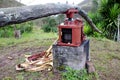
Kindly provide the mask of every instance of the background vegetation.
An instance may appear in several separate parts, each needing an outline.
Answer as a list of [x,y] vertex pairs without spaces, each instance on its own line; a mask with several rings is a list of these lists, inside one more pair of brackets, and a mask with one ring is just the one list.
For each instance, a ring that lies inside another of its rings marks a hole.
[[42,20],[43,23],[42,28],[44,32],[57,32],[57,28],[59,24],[61,24],[64,20],[64,15],[63,14],[59,14],[61,15],[52,16],[44,18]]
[[44,31],[45,32],[57,32],[57,23],[54,17],[48,17],[46,18],[45,18],[42,20],[44,24],[43,24],[42,28]]
[[88,27],[90,25],[86,24],[85,27],[85,33],[90,36],[101,37],[105,37],[109,39],[113,39],[115,40],[117,36],[117,18],[120,13],[120,1],[118,0],[93,0],[93,5],[94,5],[92,9],[88,14],[89,16],[100,30],[102,30],[103,33],[101,35],[95,32],[93,32],[93,30]]
[[21,35],[24,33],[32,32],[33,27],[33,23],[31,22],[27,22],[25,23],[13,25],[9,25],[5,27],[0,28],[0,38],[5,38],[14,37],[15,33],[14,35],[15,30],[20,30]]

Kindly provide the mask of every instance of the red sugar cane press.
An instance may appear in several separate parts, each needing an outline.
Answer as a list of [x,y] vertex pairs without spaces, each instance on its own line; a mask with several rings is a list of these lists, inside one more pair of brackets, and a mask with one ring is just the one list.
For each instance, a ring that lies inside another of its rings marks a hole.
[[64,22],[65,23],[58,26],[59,30],[59,38],[57,44],[61,46],[80,46],[81,44],[85,39],[85,37],[83,31],[83,21],[82,20],[77,18],[77,19],[74,20],[73,18],[75,13],[78,13],[78,10],[73,8],[70,9],[66,11],[68,12],[65,13],[67,18]]
[[[64,22],[64,23],[58,26],[59,32],[59,37],[57,43],[57,45],[62,46],[67,46],[78,47],[82,45],[83,43],[84,45],[85,39],[86,41],[85,36],[83,32],[83,21],[81,19],[77,18],[78,19],[73,19],[75,13],[78,13],[78,10],[74,8],[70,8],[72,9],[67,10],[66,14],[65,12],[67,18]],[[85,53],[87,53],[86,56],[86,67],[88,71],[88,73],[96,72],[95,71],[95,69],[93,64],[90,60],[89,47],[89,40],[87,40],[88,42],[85,47],[84,50]]]

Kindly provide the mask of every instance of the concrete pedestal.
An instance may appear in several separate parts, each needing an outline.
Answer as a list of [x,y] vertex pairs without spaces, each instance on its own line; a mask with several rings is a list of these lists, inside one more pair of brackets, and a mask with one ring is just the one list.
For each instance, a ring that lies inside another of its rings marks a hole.
[[65,70],[65,67],[68,66],[76,70],[79,70],[85,68],[86,61],[89,60],[89,40],[85,40],[81,45],[77,47],[63,46],[59,46],[56,44],[53,45],[53,68],[59,70]]

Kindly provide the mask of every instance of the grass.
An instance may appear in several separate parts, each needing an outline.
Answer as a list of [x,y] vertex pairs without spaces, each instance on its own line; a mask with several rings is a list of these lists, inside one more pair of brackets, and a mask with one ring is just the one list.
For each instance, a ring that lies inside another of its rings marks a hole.
[[[57,34],[55,33],[46,33],[39,29],[37,30],[33,30],[33,32],[28,34],[29,33],[25,33],[21,36],[23,37],[19,39],[15,39],[14,37],[10,38],[1,38],[0,41],[0,47],[3,47],[17,45],[23,43],[25,43],[35,41],[37,40],[38,41],[50,39],[55,38],[57,38]],[[47,44],[46,43],[46,45],[47,45]],[[48,45],[49,45],[49,44],[48,43]]]
[[23,72],[19,73],[16,77],[15,76],[16,80],[35,80],[36,79],[37,80],[41,75],[41,73],[39,72]]
[[[8,38],[1,38],[0,41],[0,55],[1,53],[0,60],[0,65],[3,67],[0,67],[0,80],[51,80],[55,79],[56,80],[60,79],[61,76],[57,77],[58,75],[51,72],[16,72],[15,70],[15,66],[16,64],[24,62],[24,54],[30,54],[43,51],[47,49],[54,41],[57,37],[57,34],[53,33],[44,33],[42,30],[38,29],[34,29],[32,33],[26,34],[28,33],[23,34],[21,38],[20,39]],[[82,73],[85,74],[83,78],[88,78],[88,80],[119,80],[120,78],[120,72],[119,74],[120,66],[120,47],[119,42],[115,42],[104,38],[91,38],[90,36],[90,47],[91,59],[95,66],[96,70],[96,71],[94,74],[86,75],[86,73]],[[69,74],[67,73],[64,74],[64,77],[66,76],[67,77],[72,79],[73,78],[79,77],[80,79],[79,75],[76,75],[76,71],[73,72],[73,70],[69,70]],[[10,60],[7,59],[8,56],[12,56],[14,59],[10,61]],[[65,80],[66,78],[62,78]],[[71,73],[72,72],[74,73]]]
[[[0,54],[3,56],[0,56],[0,60],[2,59],[1,63],[0,65],[4,65],[5,63],[5,66],[4,67],[0,67],[0,72],[1,70],[0,76],[0,80],[41,80],[41,78],[39,77],[43,76],[42,80],[46,80],[47,76],[46,78],[45,75],[40,72],[16,72],[15,69],[15,65],[21,63],[25,61],[24,56],[24,54],[30,54],[40,52],[46,50],[54,41],[57,37],[57,34],[55,33],[45,33],[41,30],[37,28],[38,29],[33,30],[33,32],[28,34],[28,33],[23,34],[21,38],[20,39],[16,39],[12,37],[13,38],[1,38],[0,41]],[[7,58],[5,57],[9,57],[7,56],[12,56],[13,58],[13,60],[11,61],[5,59]],[[51,76],[52,79],[53,74],[49,73],[47,74]],[[6,60],[7,62],[7,63],[6,65]]]
[[119,54],[120,50],[120,43],[118,42],[116,42],[106,39],[90,38],[91,42],[90,43],[90,47],[91,57],[94,64],[97,72],[98,72],[100,80],[118,80],[120,79],[120,75],[118,71],[120,70],[120,62],[119,64],[120,58],[120,52]]
[[62,73],[62,78],[63,76],[62,80],[91,80],[91,76],[93,76],[86,73],[88,72],[84,69],[82,70],[73,70],[72,68],[68,67],[66,67],[66,69],[67,71]]

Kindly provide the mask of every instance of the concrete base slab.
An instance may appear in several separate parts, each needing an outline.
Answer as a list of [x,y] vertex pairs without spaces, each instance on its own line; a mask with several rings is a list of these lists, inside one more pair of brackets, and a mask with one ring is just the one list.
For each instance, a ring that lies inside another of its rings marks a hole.
[[65,67],[68,66],[76,70],[79,70],[85,68],[86,61],[89,60],[89,40],[85,40],[81,45],[77,47],[65,46],[59,46],[56,44],[54,44],[52,50],[53,48],[53,68],[57,70],[65,70]]

